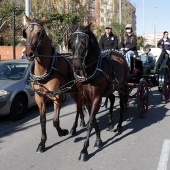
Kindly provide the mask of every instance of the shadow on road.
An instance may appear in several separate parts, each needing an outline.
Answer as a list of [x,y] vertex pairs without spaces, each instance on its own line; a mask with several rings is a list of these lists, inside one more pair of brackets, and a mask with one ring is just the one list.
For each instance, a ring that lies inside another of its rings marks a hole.
[[[29,108],[26,113],[24,118],[20,120],[16,121],[13,121],[9,120],[7,116],[1,116],[0,119],[0,138],[5,136],[9,135],[18,131],[21,131],[26,130],[26,129],[37,125],[41,123],[37,122],[39,123],[33,123],[30,125],[28,125],[31,122],[29,121],[34,121],[38,119],[39,121],[39,111],[37,106],[32,106],[34,107]],[[46,115],[53,114],[52,112],[54,111],[53,106],[53,104],[50,100],[47,104]],[[74,102],[70,96],[68,94],[66,101],[63,103],[62,108],[74,103]],[[68,114],[62,114],[62,110],[60,116],[61,117],[67,116],[71,114],[75,114],[76,113],[75,111],[67,113]],[[52,120],[53,119],[48,119],[47,122]],[[24,127],[24,125],[27,125],[27,126]]]
[[[165,108],[166,104],[162,99],[160,96],[161,94],[156,90],[150,94],[149,106],[148,115],[144,118],[140,118],[138,114],[138,110],[136,104],[136,100],[133,101],[128,109],[128,114],[125,121],[126,121],[126,124],[123,123],[123,126],[122,133],[118,132],[119,133],[110,132],[113,133],[113,137],[110,138],[103,142],[103,147],[99,149],[94,151],[93,153],[89,154],[89,159],[99,152],[113,144],[125,138],[130,135],[132,135],[156,123],[158,123],[162,120],[167,116],[166,113],[169,109]],[[98,117],[98,122],[100,130],[105,130],[107,126],[107,119],[106,115],[105,115]],[[113,118],[115,125],[118,121],[120,108],[115,108],[117,109],[113,111]],[[94,132],[93,134],[90,135],[94,135]],[[153,99],[154,96],[154,101]],[[131,130],[130,132],[128,131]]]

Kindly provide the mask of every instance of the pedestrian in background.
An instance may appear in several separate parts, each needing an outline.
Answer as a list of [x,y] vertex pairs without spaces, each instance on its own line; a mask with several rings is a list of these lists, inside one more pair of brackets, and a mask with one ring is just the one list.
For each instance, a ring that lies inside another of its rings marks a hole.
[[157,46],[162,48],[163,47],[168,53],[169,55],[170,53],[170,38],[168,37],[168,33],[166,30],[163,34],[163,38],[161,38],[158,42]]

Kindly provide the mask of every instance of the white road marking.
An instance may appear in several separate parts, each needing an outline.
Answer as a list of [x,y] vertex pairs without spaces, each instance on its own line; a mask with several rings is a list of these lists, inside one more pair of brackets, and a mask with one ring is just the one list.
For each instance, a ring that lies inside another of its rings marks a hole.
[[160,159],[157,170],[167,170],[167,165],[169,156],[170,146],[170,140],[166,139],[165,139],[162,147],[162,151],[161,154]]

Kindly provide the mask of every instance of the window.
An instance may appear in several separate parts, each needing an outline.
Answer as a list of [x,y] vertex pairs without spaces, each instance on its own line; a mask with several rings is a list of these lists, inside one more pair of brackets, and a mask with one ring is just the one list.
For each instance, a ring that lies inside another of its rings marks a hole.
[[90,3],[95,3],[95,0],[90,0]]
[[94,13],[95,12],[95,8],[90,7],[89,11],[90,9],[90,12]]

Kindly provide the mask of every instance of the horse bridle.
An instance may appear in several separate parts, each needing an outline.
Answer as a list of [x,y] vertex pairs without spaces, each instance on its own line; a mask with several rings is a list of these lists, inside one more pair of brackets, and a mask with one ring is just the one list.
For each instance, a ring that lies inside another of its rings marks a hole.
[[34,19],[28,26],[25,30],[24,28],[23,33],[23,37],[26,38],[26,34],[25,33],[26,29],[28,29],[28,28],[31,24],[31,26],[29,30],[31,33],[34,29],[34,25],[37,25],[41,27],[39,38],[36,44],[32,44],[32,42],[28,42],[28,44],[26,41],[25,46],[30,46],[34,47],[35,51],[34,49],[34,56],[37,55],[38,55],[38,48],[41,43],[42,39],[44,35],[43,31],[43,27],[41,23],[36,22],[36,19]]
[[[86,48],[88,45],[89,41],[89,37],[86,33],[78,31],[75,32],[71,35],[75,35],[76,34],[77,35],[76,42],[77,43],[79,43],[77,39],[78,39],[78,35],[83,35],[81,36],[85,37],[86,41]],[[73,60],[79,59],[83,60],[83,64],[86,58],[88,53],[88,49],[87,49],[84,56],[74,56]]]

